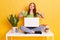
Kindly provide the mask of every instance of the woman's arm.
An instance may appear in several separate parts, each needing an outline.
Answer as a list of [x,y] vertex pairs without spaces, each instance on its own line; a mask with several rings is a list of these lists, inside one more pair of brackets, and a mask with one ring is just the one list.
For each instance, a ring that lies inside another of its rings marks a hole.
[[18,17],[19,16],[20,18],[23,17],[24,10],[23,10],[19,13]]
[[44,19],[44,16],[40,11],[38,12],[42,19],[43,17]]

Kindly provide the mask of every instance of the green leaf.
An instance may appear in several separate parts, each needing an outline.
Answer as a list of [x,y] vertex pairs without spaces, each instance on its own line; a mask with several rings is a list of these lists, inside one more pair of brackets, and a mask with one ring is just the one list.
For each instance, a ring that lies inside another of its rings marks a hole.
[[18,21],[19,23],[19,19],[15,14],[14,17],[12,13],[10,16],[10,18],[7,18],[8,20],[12,25],[13,26],[17,26]]

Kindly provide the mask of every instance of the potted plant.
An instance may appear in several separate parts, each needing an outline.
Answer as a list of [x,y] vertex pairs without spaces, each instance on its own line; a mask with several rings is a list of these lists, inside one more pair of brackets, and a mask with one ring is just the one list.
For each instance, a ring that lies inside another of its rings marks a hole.
[[13,27],[12,28],[13,32],[16,32],[18,21],[19,23],[19,17],[18,17],[15,15],[11,14],[8,19],[8,20]]

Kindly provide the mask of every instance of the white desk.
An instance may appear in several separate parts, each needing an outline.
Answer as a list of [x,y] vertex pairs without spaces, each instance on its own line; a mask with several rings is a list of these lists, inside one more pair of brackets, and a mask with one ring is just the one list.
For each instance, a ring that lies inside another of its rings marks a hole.
[[[52,40],[54,40],[54,34],[53,33],[49,31],[48,33],[44,33],[44,32],[41,34],[24,34],[19,32],[15,33],[12,33],[12,30],[9,30],[6,35],[6,40],[8,40],[8,36],[43,36],[41,37],[47,36],[45,37],[50,36],[52,37]],[[12,38],[12,40],[13,40],[13,39]],[[47,40],[48,40],[48,39],[47,38]]]

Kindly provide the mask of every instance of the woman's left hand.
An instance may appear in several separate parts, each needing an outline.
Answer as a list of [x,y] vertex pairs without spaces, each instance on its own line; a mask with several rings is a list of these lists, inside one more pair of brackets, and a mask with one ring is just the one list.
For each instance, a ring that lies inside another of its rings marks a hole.
[[39,10],[38,12],[42,19],[43,17],[44,19],[44,16]]

